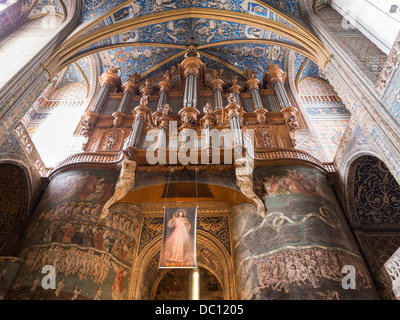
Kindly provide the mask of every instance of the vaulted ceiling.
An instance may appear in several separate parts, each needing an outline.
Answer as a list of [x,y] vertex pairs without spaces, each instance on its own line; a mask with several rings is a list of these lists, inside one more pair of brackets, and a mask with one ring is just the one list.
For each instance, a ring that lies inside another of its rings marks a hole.
[[86,58],[96,55],[100,58],[102,70],[111,65],[120,67],[122,81],[126,81],[133,72],[141,72],[142,78],[181,62],[190,45],[194,45],[209,68],[226,70],[242,76],[246,68],[250,68],[257,72],[257,77],[262,77],[264,71],[270,63],[277,64],[283,68],[285,63],[285,50],[296,52],[293,66],[299,74],[298,78],[317,75],[319,70],[324,68],[331,55],[321,42],[301,23],[298,0],[283,1],[237,0],[141,0],[131,1],[83,0],[83,9],[80,28],[58,48],[43,65],[59,85],[72,80],[60,80],[60,77],[72,77],[86,84],[91,72],[80,67],[85,64]]

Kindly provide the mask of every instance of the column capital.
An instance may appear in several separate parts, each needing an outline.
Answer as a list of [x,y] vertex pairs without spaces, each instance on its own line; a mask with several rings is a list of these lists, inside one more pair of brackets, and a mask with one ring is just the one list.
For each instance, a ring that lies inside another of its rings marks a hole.
[[144,94],[140,100],[140,104],[134,109],[135,119],[139,119],[146,123],[147,118],[148,120],[148,115],[151,115],[151,109],[148,108],[148,96],[145,95]]
[[204,114],[203,119],[203,126],[204,128],[211,127],[213,126],[215,119],[213,112],[214,110],[210,103],[207,103],[203,109]]
[[223,88],[222,88],[225,82],[221,79],[221,76],[223,72],[223,69],[219,70],[221,71],[214,70],[212,71],[212,75],[213,79],[210,83],[210,85],[213,91],[223,91]]
[[123,84],[122,88],[124,91],[124,93],[128,92],[132,95],[134,95],[136,92],[137,85],[134,81],[130,80]]
[[185,79],[188,75],[192,74],[197,77],[196,78],[200,79],[201,71],[203,68],[204,64],[200,59],[199,57],[195,56],[187,56],[182,62],[179,66],[182,73]]
[[182,128],[189,128],[195,125],[197,121],[200,114],[200,112],[197,108],[191,107],[185,107],[181,109],[178,114],[180,116],[182,124]]

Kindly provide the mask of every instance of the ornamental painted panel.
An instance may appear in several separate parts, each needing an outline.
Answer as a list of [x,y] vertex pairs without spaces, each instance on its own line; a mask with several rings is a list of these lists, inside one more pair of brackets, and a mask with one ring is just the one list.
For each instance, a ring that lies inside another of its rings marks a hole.
[[347,185],[349,213],[352,224],[359,225],[397,225],[400,221],[400,187],[396,180],[383,162],[376,158],[371,156],[364,156],[354,161],[351,166],[349,172]]
[[12,164],[5,163],[0,165],[0,233],[12,233],[17,230],[18,225],[20,221],[26,214],[28,203],[28,187],[26,177],[24,171],[20,168]]
[[[22,267],[16,281],[15,287],[10,298],[25,299],[49,299],[76,300],[85,299],[104,300],[120,300],[127,298],[127,280],[130,275],[132,264],[135,260],[142,220],[142,214],[137,206],[129,203],[117,203],[110,208],[110,214],[104,219],[100,219],[102,205],[113,194],[115,182],[118,174],[118,170],[74,170],[57,174],[51,181],[30,225],[29,225],[21,242],[21,250],[20,255],[24,258]],[[54,266],[57,277],[57,284],[55,289],[44,290],[40,282],[43,277],[41,271],[44,265]]]

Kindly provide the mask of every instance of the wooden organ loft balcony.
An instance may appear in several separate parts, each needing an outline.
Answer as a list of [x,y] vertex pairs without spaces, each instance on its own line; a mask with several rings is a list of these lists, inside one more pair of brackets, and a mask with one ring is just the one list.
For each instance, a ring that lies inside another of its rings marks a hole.
[[[164,72],[156,85],[148,78],[141,82],[141,75],[136,72],[129,76],[129,80],[122,84],[117,67],[111,66],[100,77],[100,90],[95,102],[83,115],[78,130],[86,139],[83,153],[70,157],[57,166],[58,168],[83,163],[94,165],[101,165],[120,162],[125,156],[136,163],[143,170],[159,170],[168,166],[206,165],[210,169],[231,170],[235,165],[241,166],[248,162],[244,158],[254,158],[254,165],[282,164],[299,162],[319,168],[326,173],[333,172],[333,166],[324,164],[306,152],[295,149],[296,133],[298,129],[299,110],[292,105],[284,88],[286,74],[278,65],[272,64],[268,65],[261,81],[256,76],[256,71],[246,68],[240,84],[238,77],[221,79],[223,71],[207,70],[195,48],[191,46],[180,64]],[[177,69],[178,73],[174,81],[172,75]]]

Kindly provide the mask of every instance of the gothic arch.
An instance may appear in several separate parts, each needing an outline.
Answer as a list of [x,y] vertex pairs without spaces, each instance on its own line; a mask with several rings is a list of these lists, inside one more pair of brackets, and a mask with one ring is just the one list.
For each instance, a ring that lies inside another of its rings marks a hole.
[[[82,29],[57,48],[49,58],[44,63],[46,69],[50,74],[54,74],[63,66],[75,60],[87,46],[93,45],[110,37],[110,35],[115,35],[142,27],[149,26],[155,23],[159,23],[182,19],[202,18],[206,15],[209,19],[213,19],[246,24],[274,32],[282,36],[289,38],[297,43],[292,48],[297,49],[307,54],[315,60],[317,64],[324,68],[330,59],[331,54],[319,40],[311,33],[306,29],[302,27],[296,28],[282,23],[252,15],[224,10],[201,8],[185,8],[143,16],[106,26],[100,30],[84,33],[86,29]],[[217,41],[214,45],[220,45]],[[89,28],[90,24],[85,28]],[[59,55],[62,51],[63,55]]]
[[26,167],[22,165],[18,162],[13,160],[0,160],[0,191],[2,195],[0,198],[0,255],[6,256],[15,254],[16,245],[30,217],[30,209],[32,197],[32,190],[29,172]]
[[[51,53],[68,35],[78,23],[81,11],[82,4],[82,0],[70,1],[66,9],[68,13],[63,21],[58,27],[57,32],[53,34],[43,47],[35,53],[30,60],[22,65],[20,69],[16,73],[12,73],[2,88],[2,92],[0,96],[0,102],[3,108],[2,119],[0,123],[0,144],[3,140],[5,135],[11,131],[25,114],[28,109],[35,101],[48,84],[49,77],[45,69],[41,64]],[[56,18],[63,19],[56,16]]]
[[[231,257],[225,248],[217,239],[203,231],[197,229],[197,250],[198,266],[205,268],[215,276],[222,286],[224,294],[224,299],[228,300],[236,298],[236,287],[232,261]],[[152,240],[142,251],[136,259],[137,262],[133,268],[129,288],[128,299],[152,299],[157,288],[158,284],[167,271],[158,271],[159,253],[161,249],[162,236],[160,235]],[[213,263],[214,267],[207,264],[208,260]],[[204,255],[212,255],[212,258],[208,259]],[[214,263],[218,260],[218,266]],[[147,287],[145,281],[148,280]]]
[[[400,207],[398,204],[400,201],[400,187],[393,175],[383,161],[369,152],[364,152],[363,155],[358,154],[349,159],[346,187],[346,192],[348,200],[347,206],[349,211],[350,219],[351,224],[358,225],[385,225],[395,223],[394,219]],[[368,170],[368,177],[363,176]],[[381,217],[384,213],[388,217]],[[366,198],[360,199],[361,195]]]

